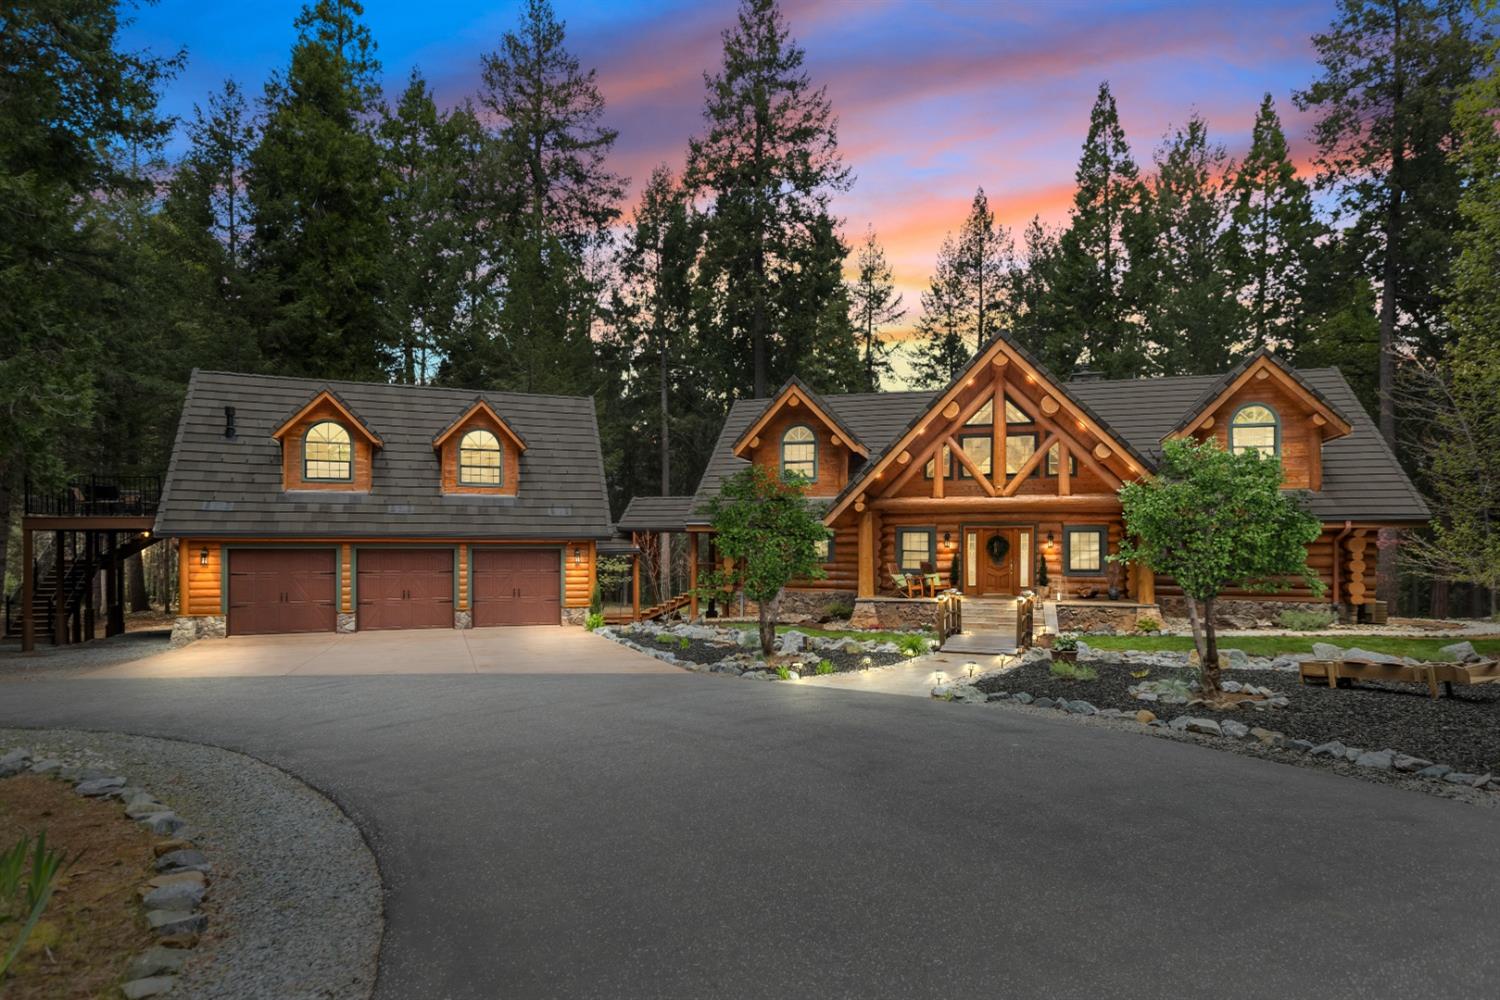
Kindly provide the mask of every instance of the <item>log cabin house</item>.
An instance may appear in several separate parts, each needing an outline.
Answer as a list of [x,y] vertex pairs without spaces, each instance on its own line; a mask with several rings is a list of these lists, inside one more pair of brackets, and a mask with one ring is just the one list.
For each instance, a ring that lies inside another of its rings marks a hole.
[[592,399],[195,371],[191,378],[153,530],[179,546],[181,603],[178,636],[458,627],[582,622],[594,587],[597,552],[614,537]]
[[[918,597],[901,575],[937,574],[941,589],[956,589],[966,602],[1035,592],[1050,605],[1048,624],[1064,630],[1105,625],[1132,626],[1139,615],[1185,614],[1180,590],[1139,565],[1110,570],[1124,530],[1117,490],[1125,481],[1150,475],[1167,438],[1213,438],[1232,450],[1255,449],[1281,458],[1287,490],[1297,490],[1325,530],[1308,555],[1328,590],[1319,600],[1353,610],[1374,601],[1375,539],[1380,528],[1411,526],[1429,518],[1423,501],[1336,368],[1295,370],[1268,351],[1257,352],[1221,376],[1058,381],[1012,340],[1001,335],[941,391],[820,395],[794,377],[770,399],[736,401],[693,500],[682,505],[695,568],[713,563],[712,532],[703,508],[726,478],[749,463],[803,475],[832,535],[824,554],[827,577],[790,588],[783,610],[815,615],[834,603],[852,605],[857,623],[890,627],[930,624],[935,613],[931,587]],[[1284,605],[1315,601],[1311,590],[1301,586],[1272,595],[1249,591],[1226,594],[1221,613],[1264,619]]]

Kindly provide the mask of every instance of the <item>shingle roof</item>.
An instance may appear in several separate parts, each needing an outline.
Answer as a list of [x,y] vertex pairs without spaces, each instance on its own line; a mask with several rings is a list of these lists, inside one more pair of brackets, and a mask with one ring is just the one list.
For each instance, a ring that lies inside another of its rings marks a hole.
[[[1297,370],[1294,374],[1324,402],[1352,425],[1352,433],[1323,444],[1323,490],[1308,494],[1308,510],[1326,520],[1417,521],[1429,519],[1427,507],[1337,368]],[[1225,375],[1210,375],[1107,381],[1073,381],[1062,387],[1088,415],[1113,433],[1150,468],[1160,459],[1161,441],[1214,386],[1223,387]],[[870,446],[872,464],[929,408],[939,392],[904,392],[822,396],[823,401]],[[714,496],[723,480],[749,463],[732,457],[732,444],[770,402],[766,399],[737,401],[731,408],[692,503],[697,523],[702,523],[701,509]]]
[[1249,355],[1229,370],[1213,380],[1195,401],[1191,402],[1178,422],[1162,436],[1166,437],[1187,429],[1217,397],[1230,387],[1240,376],[1259,360],[1264,359],[1273,364],[1346,423],[1350,419],[1320,391],[1299,372],[1269,349],[1263,347]]
[[661,497],[639,496],[632,499],[616,524],[618,530],[624,532],[639,531],[682,530],[692,509],[694,501],[693,496],[673,496]]
[[[409,537],[605,538],[613,535],[593,401],[587,398],[492,392],[478,394],[529,443],[521,459],[519,493],[515,496],[443,495],[434,437],[475,401],[475,390],[347,382],[195,371],[189,385],[155,528],[162,535],[323,536],[399,535]],[[270,436],[283,421],[326,385],[385,441],[374,454],[371,492],[282,491],[280,446]],[[224,406],[235,406],[238,436],[232,441],[224,437]]]
[[[769,403],[773,403],[782,398],[789,388],[795,387],[815,406],[825,411],[833,422],[832,431],[841,435],[860,452],[868,452],[868,446],[860,437],[827,402],[823,396],[815,391],[794,374],[770,397]],[[738,448],[754,420],[734,439],[732,446]],[[766,407],[761,407],[760,414],[766,413]]]
[[[910,391],[822,395],[820,399],[838,419],[874,453],[885,448],[908,424],[924,412],[938,394],[932,391]],[[750,463],[733,455],[733,444],[764,411],[772,399],[748,399],[734,402],[723,426],[693,500],[693,523],[703,523],[702,508],[718,491],[722,482]]]
[[[1308,510],[1326,520],[1416,521],[1429,519],[1428,508],[1340,372],[1334,368],[1297,370],[1302,382],[1352,425],[1351,434],[1323,443],[1323,489],[1308,494]],[[1112,428],[1155,462],[1160,459],[1162,439],[1179,427],[1182,415],[1223,389],[1223,376],[1212,375],[1069,383],[1069,391],[1086,402]]]

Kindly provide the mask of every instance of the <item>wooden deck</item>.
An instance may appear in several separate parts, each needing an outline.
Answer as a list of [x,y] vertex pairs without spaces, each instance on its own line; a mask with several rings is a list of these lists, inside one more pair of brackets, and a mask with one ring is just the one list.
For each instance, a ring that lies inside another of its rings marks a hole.
[[984,655],[1009,654],[1017,652],[1017,610],[1015,598],[964,598],[962,610],[962,631],[947,637],[941,648],[942,652]]

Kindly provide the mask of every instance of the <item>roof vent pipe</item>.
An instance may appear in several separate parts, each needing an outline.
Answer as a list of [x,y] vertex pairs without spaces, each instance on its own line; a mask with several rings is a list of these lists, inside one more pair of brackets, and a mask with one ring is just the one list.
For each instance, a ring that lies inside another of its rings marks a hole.
[[224,406],[225,424],[224,435],[227,440],[234,440],[237,436],[237,432],[235,419],[236,415],[235,407],[231,406]]

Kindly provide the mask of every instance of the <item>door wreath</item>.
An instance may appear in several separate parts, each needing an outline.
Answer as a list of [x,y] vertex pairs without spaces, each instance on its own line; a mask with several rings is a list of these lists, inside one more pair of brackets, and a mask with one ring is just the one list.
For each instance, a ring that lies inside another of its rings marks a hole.
[[1008,538],[1000,534],[994,534],[986,542],[986,550],[992,561],[997,565],[1001,564],[1007,556],[1010,546]]

